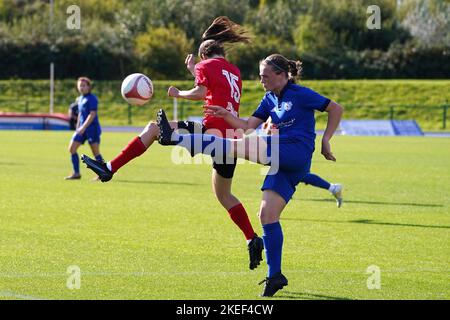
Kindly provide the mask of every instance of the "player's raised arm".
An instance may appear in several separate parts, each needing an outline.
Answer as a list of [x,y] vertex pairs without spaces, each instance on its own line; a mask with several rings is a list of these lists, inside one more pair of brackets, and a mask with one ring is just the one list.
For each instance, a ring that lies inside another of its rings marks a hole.
[[195,77],[195,56],[192,54],[188,54],[185,60],[186,67],[191,74]]

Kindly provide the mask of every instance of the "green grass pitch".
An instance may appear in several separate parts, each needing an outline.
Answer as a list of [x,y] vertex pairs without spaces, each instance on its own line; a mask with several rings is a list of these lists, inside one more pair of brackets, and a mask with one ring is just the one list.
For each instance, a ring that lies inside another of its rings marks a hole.
[[[210,165],[176,165],[171,162],[173,147],[164,148],[156,144],[145,154],[120,170],[111,182],[104,184],[90,181],[95,176],[82,165],[82,181],[64,181],[63,177],[72,171],[67,147],[71,132],[0,131],[0,299],[257,299],[263,287],[256,284],[264,278],[267,270],[265,262],[255,270],[249,271],[245,238],[234,225],[211,191]],[[300,186],[282,216],[281,223],[284,231],[283,272],[289,279],[289,285],[277,293],[274,299],[450,299],[450,138],[354,137],[338,136],[331,141],[338,163],[327,162],[315,151],[312,171],[333,182],[342,182],[345,187],[345,203],[339,210],[328,192],[308,186]],[[259,166],[246,163],[238,166],[234,183],[234,193],[243,203],[257,232],[261,234],[261,227],[256,215],[261,197],[260,186],[263,180]],[[135,134],[131,133],[103,133],[101,149],[106,159],[112,159]],[[74,284],[67,272],[70,266],[79,266],[81,274],[80,289],[69,289],[68,284]],[[381,287],[369,290],[373,275],[367,272],[368,266],[378,266]],[[78,152],[90,154],[89,146],[82,146]]]

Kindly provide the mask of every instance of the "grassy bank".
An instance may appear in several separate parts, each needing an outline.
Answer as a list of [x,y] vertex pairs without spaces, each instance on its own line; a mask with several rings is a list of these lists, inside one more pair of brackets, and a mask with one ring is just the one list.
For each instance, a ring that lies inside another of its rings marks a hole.
[[[449,105],[450,99],[450,81],[446,80],[344,80],[336,81],[328,80],[326,81],[304,81],[303,84],[342,104],[346,108],[345,119],[388,119],[392,116],[396,119],[415,119],[424,130],[443,130],[444,105]],[[130,118],[127,107],[120,94],[120,87],[121,81],[96,81],[94,91],[100,101],[100,113],[102,125],[144,125],[149,119],[153,119],[155,111],[162,106],[170,110],[169,115],[174,101],[166,96],[166,91],[169,85],[175,85],[182,89],[188,89],[193,85],[193,81],[154,81],[155,93],[151,102],[143,107],[132,107]],[[0,80],[0,111],[33,112],[47,112],[49,108],[49,80]],[[258,104],[264,92],[260,84],[256,81],[244,81],[241,103],[241,116],[249,116]],[[69,104],[77,97],[74,80],[57,80],[55,90],[55,111],[65,113]],[[196,116],[201,115],[201,102],[179,101],[179,117]],[[318,129],[325,125],[325,115],[318,114]],[[450,110],[447,114],[447,131],[450,126]]]

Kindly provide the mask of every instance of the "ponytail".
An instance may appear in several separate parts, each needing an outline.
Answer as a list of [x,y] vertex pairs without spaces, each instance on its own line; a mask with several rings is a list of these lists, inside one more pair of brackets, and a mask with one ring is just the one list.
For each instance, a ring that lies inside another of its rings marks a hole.
[[202,35],[202,41],[210,40],[214,40],[221,43],[227,42],[234,43],[239,42],[250,43],[250,38],[246,35],[247,31],[239,25],[235,23],[225,16],[221,16],[216,18],[208,28]]
[[246,34],[246,30],[239,25],[235,23],[225,16],[221,16],[216,18],[203,34],[202,37],[202,42],[199,48],[198,56],[204,55],[208,57],[215,55],[220,55],[225,56],[225,51],[223,47],[223,43],[238,43],[236,42],[249,43],[250,39]]
[[301,77],[302,69],[302,62],[298,60],[288,60],[289,68],[289,80],[291,80],[294,84],[296,78],[300,78]]

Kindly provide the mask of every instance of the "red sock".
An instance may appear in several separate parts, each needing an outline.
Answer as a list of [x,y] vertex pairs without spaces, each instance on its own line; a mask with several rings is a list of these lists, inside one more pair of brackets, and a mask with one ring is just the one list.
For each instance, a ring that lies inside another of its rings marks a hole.
[[133,159],[143,154],[146,150],[147,149],[140,139],[139,137],[135,137],[134,139],[130,141],[128,145],[124,148],[118,156],[110,162],[111,164],[112,172],[114,173],[120,168],[127,163]]
[[254,238],[255,233],[249,219],[246,211],[242,204],[239,204],[229,209],[228,212],[231,218],[235,223],[242,231],[244,234],[246,238],[246,240],[250,240]]

